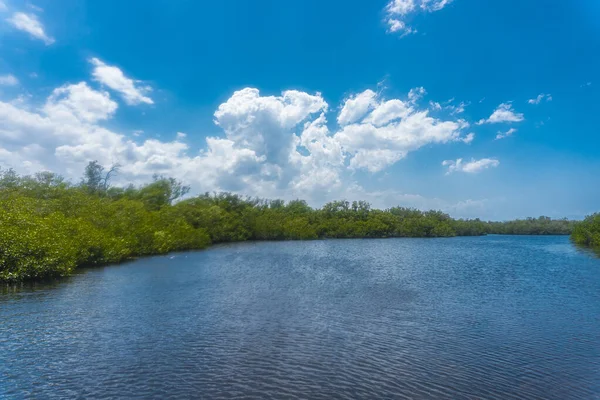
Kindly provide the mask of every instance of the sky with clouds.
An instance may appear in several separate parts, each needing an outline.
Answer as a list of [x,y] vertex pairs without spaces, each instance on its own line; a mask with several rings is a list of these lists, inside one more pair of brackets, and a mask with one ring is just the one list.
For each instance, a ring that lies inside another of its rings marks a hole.
[[252,196],[289,199],[304,198],[315,207],[333,199],[366,200],[381,208],[398,205],[447,211],[453,216],[499,220],[538,215],[578,218],[600,209],[600,130],[597,120],[600,90],[600,5],[596,0],[565,1],[513,0],[346,0],[287,2],[265,0],[197,1],[0,0],[0,167],[28,174],[49,169],[77,181],[88,161],[97,160],[104,165],[121,164],[117,182],[146,182],[156,173],[176,177],[191,185],[193,193],[224,190]]

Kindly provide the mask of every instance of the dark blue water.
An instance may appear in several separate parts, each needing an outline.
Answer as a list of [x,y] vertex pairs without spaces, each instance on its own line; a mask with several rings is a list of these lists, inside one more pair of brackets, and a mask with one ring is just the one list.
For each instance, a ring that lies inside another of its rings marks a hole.
[[259,398],[562,399],[600,399],[600,260],[571,246],[567,237],[522,237],[492,236],[483,238],[355,240],[272,243],[246,243],[214,248],[208,251],[145,259],[127,264],[90,270],[57,284],[0,291],[0,398]]

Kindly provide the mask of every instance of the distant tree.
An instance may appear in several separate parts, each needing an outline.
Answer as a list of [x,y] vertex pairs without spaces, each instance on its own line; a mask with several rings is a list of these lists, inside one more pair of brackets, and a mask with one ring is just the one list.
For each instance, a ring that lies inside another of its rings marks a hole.
[[105,168],[96,160],[89,162],[85,169],[82,184],[89,192],[96,193],[106,192],[110,186],[110,180],[114,174],[118,173],[120,166],[119,164],[115,164],[110,167],[108,171],[105,172]]
[[65,185],[65,178],[62,176],[52,172],[46,171],[35,173],[34,178],[37,183],[44,186],[58,186]]
[[21,180],[17,173],[11,168],[5,171],[0,170],[0,189],[13,189],[19,186]]
[[157,210],[165,206],[173,204],[172,202],[186,195],[190,191],[190,187],[182,184],[183,183],[173,178],[169,178],[158,175],[153,175],[153,182],[140,188],[134,196],[143,201],[149,209]]

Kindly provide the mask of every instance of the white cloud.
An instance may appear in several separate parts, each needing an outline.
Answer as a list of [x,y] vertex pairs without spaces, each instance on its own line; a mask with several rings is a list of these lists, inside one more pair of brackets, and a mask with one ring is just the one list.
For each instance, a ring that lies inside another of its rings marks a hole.
[[154,103],[152,99],[145,95],[152,90],[147,86],[140,86],[135,84],[140,82],[139,81],[135,81],[125,76],[123,72],[117,67],[108,65],[97,58],[91,58],[89,61],[94,67],[92,74],[95,80],[120,93],[123,97],[126,103],[130,105],[135,105],[143,103],[148,104],[152,104]]
[[478,160],[473,159],[468,162],[464,162],[462,158],[455,160],[447,160],[443,161],[442,165],[448,167],[446,174],[448,175],[454,172],[476,173],[480,172],[485,169],[499,166],[500,162],[496,159],[485,158]]
[[386,19],[386,23],[388,26],[388,31],[392,33],[401,32],[403,36],[418,32],[407,24],[407,20],[412,18],[415,14],[422,13],[429,13],[439,11],[452,2],[452,0],[391,0],[387,5],[385,9]]
[[[126,136],[103,127],[101,123],[114,115],[117,105],[106,92],[92,90],[84,83],[56,88],[41,108],[36,110],[21,103],[0,102],[0,141],[2,148],[0,163],[1,167],[13,167],[22,172],[33,172],[24,168],[23,160],[35,160],[35,170],[50,169],[77,180],[87,161],[96,160],[105,165],[119,162],[122,166],[120,177],[125,180],[139,183],[150,179],[154,173],[169,175],[189,182],[197,191],[230,190],[258,196],[285,197],[310,197],[316,191],[322,196],[339,187],[343,158],[340,146],[329,136],[324,113],[328,106],[321,96],[295,91],[288,91],[279,96],[260,96],[257,89],[245,89],[235,93],[228,101],[221,105],[215,114],[215,122],[224,129],[225,138],[207,138],[205,148],[195,155],[189,155],[189,147],[178,140],[168,142],[151,139],[138,144]],[[39,154],[31,155],[31,146],[39,150]]]
[[3,12],[8,10],[8,8],[5,3],[1,0],[0,1],[0,12]]
[[552,96],[550,94],[546,94],[542,93],[543,94],[539,94],[536,98],[532,99],[529,99],[528,102],[529,104],[536,105],[540,104],[544,100],[548,102],[553,100]]
[[488,119],[482,119],[476,124],[481,125],[487,123],[491,124],[509,122],[507,123],[516,122],[522,122],[524,119],[524,114],[515,112],[513,108],[511,103],[501,103],[498,107],[492,114]]
[[176,136],[178,140],[179,139],[183,139],[187,137],[187,134],[182,132],[177,132]]
[[343,126],[355,122],[365,116],[376,104],[376,100],[377,94],[371,90],[367,90],[346,100],[337,118],[338,123]]
[[73,85],[68,85],[55,89],[48,99],[43,109],[46,114],[54,120],[71,120],[82,121],[88,123],[93,123],[110,118],[115,112],[117,108],[117,104],[111,100],[108,93],[96,91],[90,88],[85,82]]
[[416,4],[415,0],[393,0],[388,4],[386,9],[389,14],[404,16],[416,10]]
[[450,4],[453,0],[422,0],[421,3],[421,9],[431,12],[436,11],[438,11],[442,9],[446,6]]
[[272,96],[262,97],[258,89],[247,88],[236,92],[226,103],[220,105],[215,114],[215,121],[225,132],[227,138],[264,156],[269,161],[277,162],[286,160],[294,143],[294,129],[311,115],[327,110],[327,104],[319,94],[313,95],[297,91],[286,91],[280,97]]
[[252,176],[240,177],[235,185],[233,177],[228,178],[227,183],[237,189],[245,186],[247,191],[259,191],[270,193],[282,193],[285,187],[289,193],[310,193],[316,191],[328,191],[337,186],[339,181],[339,170],[343,165],[343,158],[340,146],[329,134],[324,113],[329,107],[320,94],[312,95],[297,91],[286,91],[280,96],[261,96],[257,89],[247,88],[237,92],[215,112],[215,123],[224,129],[226,139],[232,142],[231,152],[243,151],[253,154],[256,164],[253,168],[246,164],[245,170],[250,171]]
[[20,12],[15,12],[7,21],[17,29],[21,30],[28,33],[33,37],[37,39],[42,40],[47,46],[55,42],[55,39],[47,35],[42,24],[39,20],[36,15],[32,14],[27,14]]
[[495,140],[498,140],[512,136],[516,131],[517,133],[517,129],[513,128],[510,128],[508,131],[504,132],[499,131],[496,136]]
[[392,33],[398,32],[402,32],[402,37],[412,34],[417,33],[418,31],[406,25],[406,23],[398,19],[394,18],[389,18],[387,22],[389,26],[389,32]]
[[[362,107],[359,112],[353,114],[352,123],[342,124],[341,129],[332,136],[342,146],[351,169],[366,169],[371,172],[378,172],[403,158],[410,152],[430,144],[440,144],[455,141],[463,141],[467,143],[473,140],[474,135],[461,136],[463,131],[470,125],[464,120],[444,120],[431,117],[428,109],[422,110],[418,109],[415,102],[426,93],[422,87],[410,91],[407,102],[399,99],[386,100],[375,97],[373,92],[369,91],[364,92],[345,102],[352,102],[350,109],[356,109],[355,100],[361,98],[369,98],[368,107]],[[345,104],[340,115],[345,112],[347,103]]]
[[15,86],[19,84],[19,83],[18,79],[14,76],[10,74],[6,75],[0,75],[0,86]]
[[[48,168],[77,181],[87,162],[95,159],[104,165],[118,163],[123,166],[117,180],[136,183],[149,181],[154,173],[172,176],[192,185],[194,192],[227,190],[254,196],[291,199],[305,198],[315,205],[337,198],[369,199],[382,200],[376,195],[371,196],[352,180],[353,170],[380,171],[423,146],[453,142],[471,142],[474,136],[462,134],[468,124],[465,120],[435,118],[408,98],[387,100],[378,95],[364,92],[349,98],[336,116],[345,123],[330,129],[327,120],[328,105],[319,93],[312,94],[291,90],[276,96],[264,96],[256,89],[248,88],[237,91],[215,111],[214,117],[223,134],[218,137],[208,137],[200,152],[192,151],[180,133],[174,141],[140,138],[141,131],[131,131],[126,135],[103,126],[117,113],[118,105],[106,91],[92,89],[86,82],[58,87],[48,97],[41,107],[34,107],[29,99],[12,102],[0,102],[0,167],[12,167],[25,174]],[[396,193],[385,197],[388,206],[403,203],[422,207],[449,208],[450,204],[433,201],[417,196]]]

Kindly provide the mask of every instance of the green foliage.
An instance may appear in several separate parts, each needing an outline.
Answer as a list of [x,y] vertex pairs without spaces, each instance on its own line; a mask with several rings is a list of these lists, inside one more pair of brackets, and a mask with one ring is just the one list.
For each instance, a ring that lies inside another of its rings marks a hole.
[[[117,263],[134,257],[161,254],[176,251],[205,248],[213,243],[253,240],[307,240],[331,238],[446,237],[484,235],[490,233],[513,234],[566,234],[572,232],[573,222],[565,220],[552,220],[546,217],[505,222],[485,222],[478,220],[455,220],[441,211],[421,211],[409,208],[396,207],[385,210],[372,209],[368,202],[335,201],[324,205],[321,209],[313,209],[304,201],[263,200],[244,197],[229,193],[208,193],[173,203],[189,192],[189,188],[172,178],[155,176],[153,182],[142,186],[110,187],[110,177],[119,170],[117,165],[107,171],[96,162],[90,162],[86,168],[82,182],[76,186],[57,175],[47,172],[21,177],[11,170],[0,171],[0,281],[36,280],[71,274],[77,267]],[[575,242],[591,246],[600,246],[600,215],[596,214],[574,228],[573,238]]]
[[576,223],[571,237],[574,242],[579,245],[589,247],[597,251],[600,251],[600,212],[586,217],[583,222]]
[[[84,180],[79,186],[74,186],[53,174],[43,173],[32,176],[20,177],[10,171],[0,171],[0,281],[36,280],[71,274],[76,267],[116,263],[138,256],[162,254],[172,251],[206,248],[212,241],[204,228],[192,226],[176,208],[169,205],[176,193],[182,193],[181,188],[172,190],[178,183],[173,180],[165,180],[169,183],[162,186],[164,193],[152,186],[152,191],[158,197],[168,199],[164,207],[158,207],[156,202],[147,202],[148,187],[156,183],[138,188],[130,188],[113,196],[107,195],[106,174],[99,184]],[[98,167],[93,170],[103,172]]]
[[516,235],[568,235],[572,233],[575,222],[564,219],[554,220],[548,217],[542,216],[538,218],[529,218],[522,220],[517,220],[505,222],[489,222],[489,233]]

